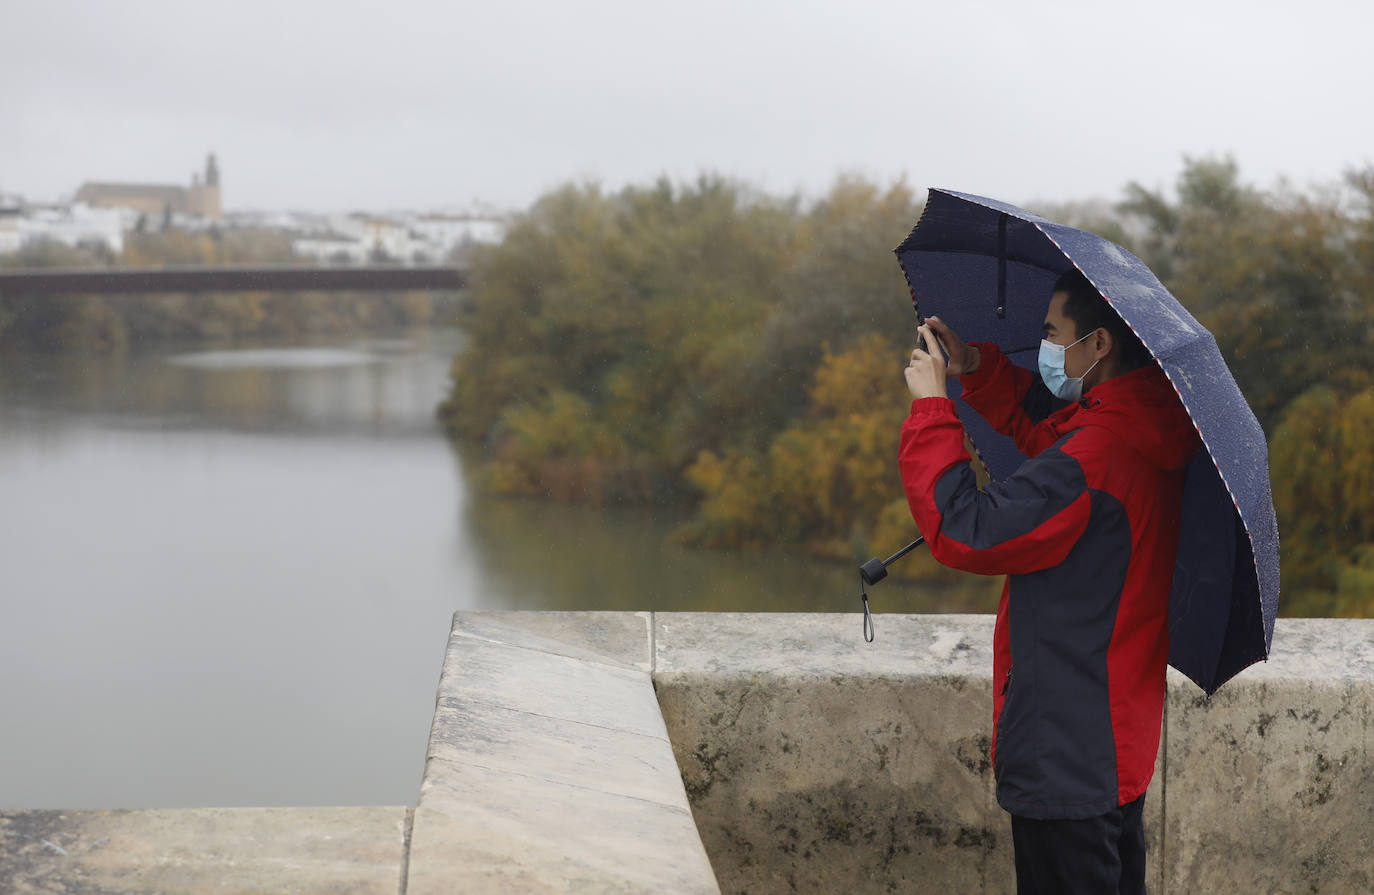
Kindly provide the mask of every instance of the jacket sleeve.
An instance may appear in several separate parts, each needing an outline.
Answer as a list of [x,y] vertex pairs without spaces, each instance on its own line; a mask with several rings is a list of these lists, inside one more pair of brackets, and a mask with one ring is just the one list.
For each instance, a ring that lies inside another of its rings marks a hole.
[[1054,411],[1068,404],[1052,395],[1037,375],[1012,363],[994,343],[974,343],[979,348],[981,356],[979,367],[975,372],[959,377],[963,390],[961,398],[1000,433],[1012,437],[1023,454],[1034,457],[1044,446],[1046,439],[1036,431],[1037,425]]
[[899,467],[912,515],[936,559],[945,565],[980,574],[1025,574],[1054,566],[1062,562],[1087,527],[1092,499],[1080,463],[1057,444],[1024,463],[1012,477],[979,490],[963,442],[964,432],[949,398],[916,399],[900,433]]

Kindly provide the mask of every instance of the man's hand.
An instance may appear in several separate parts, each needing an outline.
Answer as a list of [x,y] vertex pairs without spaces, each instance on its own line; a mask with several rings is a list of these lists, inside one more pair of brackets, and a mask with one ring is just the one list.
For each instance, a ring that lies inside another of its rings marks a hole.
[[946,375],[946,361],[929,322],[917,328],[930,352],[917,348],[912,350],[909,364],[905,369],[904,373],[910,393],[914,399],[933,397],[948,397],[945,383]]
[[[944,374],[951,378],[974,372],[978,369],[981,359],[981,352],[975,347],[967,345],[964,340],[939,318],[934,316],[926,318],[925,324],[938,336],[940,344],[948,354],[948,363]],[[927,345],[931,344],[930,336],[927,336]]]

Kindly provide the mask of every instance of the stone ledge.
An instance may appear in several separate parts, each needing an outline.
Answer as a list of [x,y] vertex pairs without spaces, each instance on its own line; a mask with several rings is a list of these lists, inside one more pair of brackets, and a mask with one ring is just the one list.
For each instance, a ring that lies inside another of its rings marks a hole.
[[720,893],[691,812],[651,680],[651,619],[648,613],[457,613],[440,680],[426,768],[412,833],[407,889],[408,893],[605,892]]
[[875,615],[875,641],[869,644],[862,639],[860,614],[808,613],[691,613],[655,613],[655,677],[679,671],[712,674],[780,674],[792,677],[883,677],[908,678],[917,675],[953,674],[991,677],[993,617],[984,615]]
[[465,763],[609,793],[680,806],[681,788],[666,735],[658,737],[513,711],[488,704],[452,705],[444,699],[436,710],[428,757],[455,763]]
[[456,614],[452,635],[471,637],[598,663],[617,665],[647,672],[651,670],[650,632],[651,612],[590,611],[573,613],[549,611],[467,611]]
[[529,649],[512,644],[455,636],[450,639],[438,691],[438,701],[451,700],[462,703],[483,703],[519,712],[666,738],[647,672]]
[[696,893],[717,895],[719,890],[684,797],[682,805],[670,805],[541,778],[431,759],[427,766],[412,836],[407,895],[449,895],[453,893]]
[[407,807],[226,808],[114,811],[0,811],[0,891],[10,895],[134,895],[154,892],[175,895],[211,892],[239,895],[262,892],[343,895],[395,895],[401,883]]

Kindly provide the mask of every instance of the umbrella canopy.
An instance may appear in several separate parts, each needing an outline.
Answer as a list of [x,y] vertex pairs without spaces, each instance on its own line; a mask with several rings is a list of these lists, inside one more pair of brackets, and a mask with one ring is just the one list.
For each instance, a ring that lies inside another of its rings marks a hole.
[[[968,194],[932,189],[918,225],[896,251],[920,315],[939,316],[967,341],[994,341],[1018,364],[1034,371],[1052,286],[1060,275],[1076,268],[1085,275],[1148,348],[1176,390],[1205,445],[1186,471],[1182,527],[1170,601],[1170,663],[1210,694],[1245,667],[1268,656],[1279,595],[1278,535],[1270,486],[1265,435],[1220,354],[1214,337],[1172,296],[1143,262],[1121,247],[1094,234],[1058,224],[1011,205]],[[979,455],[994,478],[1009,476],[1025,459],[1012,440],[996,432],[960,399],[958,381],[950,380],[951,396]]]

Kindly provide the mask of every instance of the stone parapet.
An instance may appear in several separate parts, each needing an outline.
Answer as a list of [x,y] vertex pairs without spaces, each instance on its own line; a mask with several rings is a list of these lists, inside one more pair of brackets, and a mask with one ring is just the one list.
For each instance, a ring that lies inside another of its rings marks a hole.
[[222,808],[155,810],[71,811],[0,811],[0,891],[9,895],[196,895],[209,892],[238,895],[272,892],[314,895],[395,895],[402,885],[407,807],[325,807],[321,808]]
[[412,833],[407,892],[411,895],[571,892],[719,893],[717,883],[693,819],[651,681],[651,620],[648,613],[458,613],[454,621],[440,684],[425,773]]
[[[1009,822],[994,800],[990,761],[992,617],[950,615],[879,615],[875,644],[862,641],[858,614],[586,613],[462,612],[453,617],[417,808],[206,809],[176,811],[0,811],[0,892],[117,894],[138,892],[545,893],[1013,892]],[[1374,892],[1374,620],[1281,619],[1270,661],[1248,669],[1210,699],[1180,675],[1169,673],[1163,744],[1146,807],[1151,892]]]
[[[994,802],[991,766],[991,616],[879,616],[876,643],[863,643],[857,616],[657,614],[655,682],[699,826],[725,892],[815,891],[1013,892],[1009,823]],[[1280,619],[1270,660],[1248,669],[1209,699],[1183,676],[1170,671],[1162,745],[1147,803],[1148,881],[1151,892],[1374,892],[1374,737],[1374,620]]]
[[1374,893],[1374,620],[1279,619],[1270,660],[1247,669],[1209,698],[1183,676],[1171,671],[1166,709],[1165,826],[1162,845],[1167,892],[1333,892]]
[[[1015,888],[1009,822],[995,801],[990,754],[993,617],[961,615],[879,615],[875,642],[864,643],[858,617],[829,614],[656,614],[656,682],[662,707],[702,835],[724,892],[1013,892]],[[1147,797],[1147,835],[1156,840],[1161,823],[1161,800]],[[1157,892],[1161,863],[1153,855],[1148,881]]]
[[[1014,887],[1008,818],[995,804],[990,763],[992,618],[987,616],[879,615],[876,643],[863,642],[857,615],[684,613],[626,614],[637,621],[615,641],[605,633],[615,614],[504,614],[460,615],[454,629],[511,645],[524,637],[548,637],[558,654],[596,662],[617,642],[614,662],[649,672],[694,817],[723,892],[1012,892]],[[1150,891],[1374,891],[1374,792],[1369,733],[1374,706],[1374,622],[1361,620],[1279,620],[1272,660],[1249,669],[1209,699],[1179,674],[1170,674],[1163,743],[1146,806]],[[600,741],[566,749],[542,774],[557,783],[584,774],[589,786],[605,789],[608,773],[623,787],[660,785],[617,768]],[[618,681],[587,681],[576,686],[616,708],[625,725],[644,736],[646,706],[626,700]],[[449,669],[484,694],[492,683],[477,649],[465,667],[450,653]],[[469,715],[465,723],[503,731],[502,712],[488,711],[484,721]],[[432,760],[443,760],[443,736],[431,744]],[[520,627],[522,631],[496,637],[489,626]],[[549,660],[538,657],[529,667],[538,675]],[[585,711],[577,700],[568,701],[566,714]],[[570,880],[564,891],[593,891]],[[440,717],[449,710],[441,690]]]

